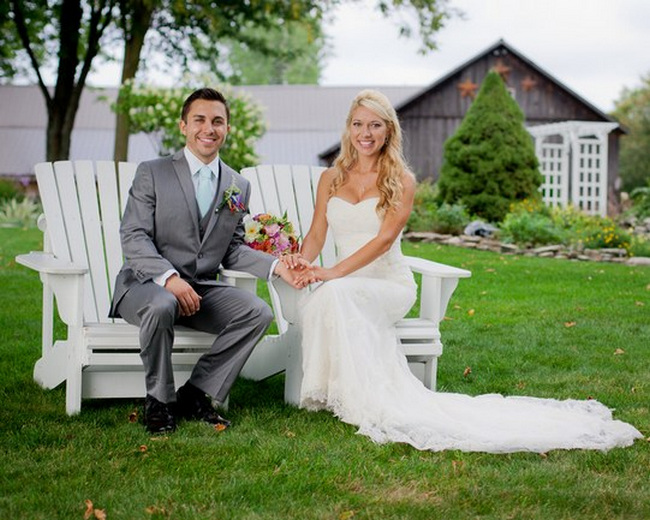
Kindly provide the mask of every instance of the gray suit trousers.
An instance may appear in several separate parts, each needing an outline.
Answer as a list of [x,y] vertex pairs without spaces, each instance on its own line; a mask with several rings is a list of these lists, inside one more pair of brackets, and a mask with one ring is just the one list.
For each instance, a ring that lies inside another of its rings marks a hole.
[[176,299],[170,292],[152,281],[130,287],[120,302],[117,311],[129,323],[140,327],[139,338],[147,393],[164,403],[175,402],[176,392],[171,357],[174,338],[174,325],[178,324],[217,335],[210,349],[198,360],[188,381],[220,402],[224,402],[234,382],[257,342],[261,339],[273,318],[273,313],[265,302],[253,294],[235,287],[220,285],[193,285],[194,289],[202,298],[199,311],[193,316],[179,317],[180,308]]

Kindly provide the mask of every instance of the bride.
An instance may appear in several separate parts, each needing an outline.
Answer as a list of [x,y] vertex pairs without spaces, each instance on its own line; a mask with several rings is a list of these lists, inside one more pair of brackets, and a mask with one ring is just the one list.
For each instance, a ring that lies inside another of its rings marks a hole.
[[[301,317],[304,376],[300,394],[300,406],[309,410],[329,410],[343,421],[357,426],[360,432],[378,443],[405,442],[418,449],[435,451],[453,449],[499,453],[521,451],[543,452],[557,448],[606,449],[630,444],[642,435],[631,425],[613,419],[610,409],[596,401],[558,400],[527,397],[505,397],[494,394],[471,397],[467,395],[431,392],[410,372],[405,356],[399,351],[394,326],[410,309],[416,298],[416,284],[400,250],[400,237],[412,208],[416,183],[403,158],[401,130],[395,111],[386,97],[376,91],[364,90],[353,100],[342,139],[340,154],[333,167],[323,172],[318,186],[313,221],[299,255],[283,258],[288,267],[298,269],[298,285],[303,286],[316,282],[325,282],[304,298]],[[328,228],[332,230],[337,248],[338,262],[329,268],[311,265],[323,247]]]

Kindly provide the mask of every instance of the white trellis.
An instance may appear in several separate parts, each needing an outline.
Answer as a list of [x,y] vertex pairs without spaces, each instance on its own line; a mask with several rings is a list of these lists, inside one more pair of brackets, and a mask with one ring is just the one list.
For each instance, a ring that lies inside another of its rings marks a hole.
[[608,134],[617,127],[618,123],[580,121],[567,121],[530,127],[526,128],[534,138],[536,151],[544,181],[540,188],[545,204],[552,206],[566,206],[570,203],[590,214],[606,215],[608,188],[607,178],[608,174]]

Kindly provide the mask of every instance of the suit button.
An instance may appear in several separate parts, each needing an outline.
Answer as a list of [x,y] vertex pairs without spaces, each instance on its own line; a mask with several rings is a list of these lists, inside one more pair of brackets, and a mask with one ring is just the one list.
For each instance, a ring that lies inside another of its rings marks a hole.
[[200,259],[204,257],[204,254],[203,253],[199,253],[198,256],[199,260]]

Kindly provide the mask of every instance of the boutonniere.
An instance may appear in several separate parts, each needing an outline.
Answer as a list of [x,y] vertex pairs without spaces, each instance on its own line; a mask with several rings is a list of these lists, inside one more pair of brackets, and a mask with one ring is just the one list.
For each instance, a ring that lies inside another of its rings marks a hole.
[[227,205],[229,210],[232,212],[240,211],[244,211],[245,207],[241,190],[235,183],[234,179],[229,188],[225,190],[222,202],[219,208],[221,208]]

